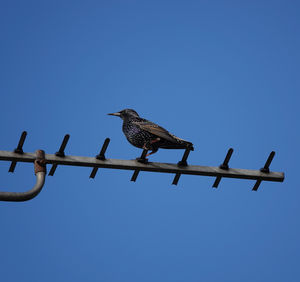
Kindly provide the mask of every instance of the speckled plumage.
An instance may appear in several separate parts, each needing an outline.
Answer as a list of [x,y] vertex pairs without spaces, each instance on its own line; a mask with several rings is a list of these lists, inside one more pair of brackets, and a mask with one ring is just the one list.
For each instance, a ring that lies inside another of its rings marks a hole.
[[154,153],[160,148],[169,149],[184,149],[189,148],[192,150],[194,150],[192,143],[177,137],[158,125],[152,122],[140,117],[137,112],[131,109],[126,109],[119,112],[108,115],[113,115],[118,116],[123,119],[123,124],[122,128],[123,132],[127,139],[132,145],[136,147],[145,149],[150,150]]

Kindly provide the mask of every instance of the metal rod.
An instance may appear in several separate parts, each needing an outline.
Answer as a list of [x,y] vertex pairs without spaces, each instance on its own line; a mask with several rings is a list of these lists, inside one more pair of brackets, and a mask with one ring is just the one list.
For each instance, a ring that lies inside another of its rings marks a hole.
[[57,166],[57,164],[53,164],[48,174],[49,176],[53,176],[56,170]]
[[[188,147],[185,151],[181,161],[176,164],[180,167],[188,166],[187,165],[187,159],[189,155],[190,151],[190,150]],[[172,185],[177,185],[181,175],[180,173],[176,173],[176,174],[173,180]]]
[[[273,150],[269,155],[267,160],[263,168],[260,169],[261,172],[264,173],[268,174],[270,172],[269,167],[275,155],[275,153]],[[257,191],[261,183],[261,180],[257,180],[252,189],[253,191]]]
[[27,132],[25,131],[22,132],[17,148],[13,151],[16,153],[22,154],[23,152],[23,147],[27,134]]
[[96,157],[98,160],[105,160],[105,153],[107,149],[110,142],[110,138],[106,138],[100,152]]
[[224,161],[221,165],[220,168],[223,169],[229,169],[229,168],[228,164],[233,152],[233,148],[230,148],[227,153]]
[[214,182],[212,187],[215,188],[217,188],[220,182],[222,177],[217,177]]
[[[146,157],[148,150],[144,149],[142,153],[140,158],[137,159],[137,161],[144,164],[148,162],[146,158]],[[137,178],[140,171],[140,169],[136,169],[133,174],[131,178],[131,181],[135,182]]]
[[39,194],[42,189],[45,182],[45,177],[46,173],[44,172],[40,172],[36,174],[36,183],[34,187],[30,190],[25,192],[0,192],[0,201],[7,201],[16,202],[27,201],[35,197]]
[[135,182],[137,178],[140,171],[141,170],[135,170],[131,178],[131,181]]
[[263,172],[267,172],[269,171],[269,167],[275,155],[275,153],[273,150],[269,155],[269,156],[264,166],[261,170]]
[[[55,153],[56,156],[61,157],[65,157],[65,153],[64,151],[70,137],[69,133],[68,135],[67,133],[64,137],[64,138],[58,152]],[[53,164],[50,170],[48,175],[51,176],[53,176],[56,170],[57,166],[57,164]]]
[[11,164],[9,168],[9,172],[13,173],[15,169],[17,162],[13,161],[12,163],[11,161]]
[[178,161],[178,166],[187,166],[187,159],[189,155],[190,151],[190,150],[188,147],[185,151],[181,161],[179,163]]
[[176,174],[173,180],[172,185],[177,185],[180,177],[182,175],[180,173],[176,173]]
[[[182,174],[193,175],[199,175],[216,177],[218,176],[230,178],[248,179],[268,181],[283,182],[284,178],[284,172],[273,172],[265,173],[258,170],[237,169],[231,168],[228,170],[224,170],[217,167],[190,165],[186,167],[180,167],[176,164],[151,162],[146,164],[132,160],[107,159],[104,161],[98,160],[93,157],[69,156],[65,156],[65,158],[61,158],[51,154],[46,154],[45,158],[46,164],[52,164],[87,167],[108,168],[112,169],[135,170],[168,173],[176,173],[178,172]],[[7,161],[30,162],[34,162],[35,158],[35,153],[25,153],[21,155],[8,151],[0,151],[0,160]]]
[[[27,132],[25,131],[23,131],[20,137],[17,147],[14,151],[15,153],[19,154],[23,154],[23,147],[27,134]],[[13,173],[15,169],[17,162],[16,163],[15,161],[11,163],[9,170],[9,172]]]
[[34,169],[36,177],[36,183],[34,187],[30,190],[25,192],[0,192],[0,201],[10,201],[17,202],[30,200],[38,195],[42,189],[45,181],[46,171],[46,165],[44,162],[45,153],[41,150],[37,150],[39,151],[36,151],[36,157],[34,161]]
[[[106,159],[105,157],[105,153],[109,144],[110,140],[109,138],[106,138],[103,145],[102,146],[100,153],[96,156],[96,159],[100,160],[104,160]],[[96,174],[98,170],[98,168],[94,167],[90,175],[90,178],[95,178]]]
[[252,191],[257,191],[262,181],[261,180],[257,180],[255,184],[252,189]]
[[70,137],[69,133],[68,135],[67,133],[64,137],[64,138],[58,152],[56,152],[56,156],[62,157],[66,156],[65,155],[64,151]]
[[[220,166],[221,169],[228,170],[229,168],[228,164],[233,152],[233,148],[230,148],[227,153],[223,163]],[[217,177],[215,180],[215,181],[212,187],[217,188],[221,180],[221,177]]]
[[90,178],[95,178],[96,174],[98,170],[99,169],[95,167],[95,169],[94,167],[89,177]]

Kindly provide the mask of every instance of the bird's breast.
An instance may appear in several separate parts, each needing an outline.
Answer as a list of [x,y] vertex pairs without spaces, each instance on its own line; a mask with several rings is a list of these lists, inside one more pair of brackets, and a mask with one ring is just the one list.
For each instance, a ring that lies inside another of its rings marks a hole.
[[122,127],[124,134],[129,142],[133,145],[137,147],[142,148],[145,144],[149,138],[151,134],[148,133],[140,129],[141,128],[136,125],[131,123],[123,123],[123,127]]

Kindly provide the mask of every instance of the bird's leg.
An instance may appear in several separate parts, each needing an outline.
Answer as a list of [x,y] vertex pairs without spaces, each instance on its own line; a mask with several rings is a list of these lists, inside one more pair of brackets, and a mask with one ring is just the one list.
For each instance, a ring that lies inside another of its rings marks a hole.
[[143,149],[150,150],[150,148],[151,148],[152,152],[151,150],[151,153],[149,153],[145,156],[147,157],[157,152],[158,150],[158,148],[152,148],[151,147],[152,147],[151,145],[161,140],[160,138],[156,138],[156,139],[151,140],[148,142],[144,144]]
[[151,145],[161,140],[160,138],[156,138],[156,139],[151,140],[145,143],[142,148],[146,150],[151,150]]
[[157,152],[158,150],[159,149],[154,149],[156,150],[153,150],[149,153],[145,156],[147,157]]
[[157,142],[161,140],[160,138],[156,138],[156,139],[150,141],[150,144],[152,144]]

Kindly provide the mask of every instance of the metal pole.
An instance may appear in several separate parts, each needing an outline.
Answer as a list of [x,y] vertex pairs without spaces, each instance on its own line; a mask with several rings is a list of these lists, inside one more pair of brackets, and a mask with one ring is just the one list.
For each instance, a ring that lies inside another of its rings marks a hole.
[[[195,165],[189,165],[185,167],[180,167],[176,164],[152,162],[146,163],[141,163],[136,160],[127,160],[111,159],[101,160],[91,157],[69,156],[65,156],[63,159],[52,154],[45,154],[45,162],[48,164],[52,164],[74,166],[91,167],[104,168],[117,169],[132,170],[147,171],[167,173],[177,173],[189,175],[201,175],[206,176],[234,178],[268,181],[283,182],[284,178],[284,172],[272,172],[266,173],[259,170],[253,170],[229,168],[228,170],[224,170],[218,167],[203,166]],[[25,153],[21,155],[8,151],[0,151],[0,160],[7,161],[30,162],[34,162],[35,158],[35,153]]]
[[25,192],[0,192],[0,201],[12,201],[14,202],[27,201],[35,197],[39,194],[42,189],[45,182],[46,170],[46,165],[44,161],[45,159],[45,155],[44,151],[40,150],[36,151],[36,156],[34,162],[34,169],[36,177],[36,183],[34,187],[30,190]]

